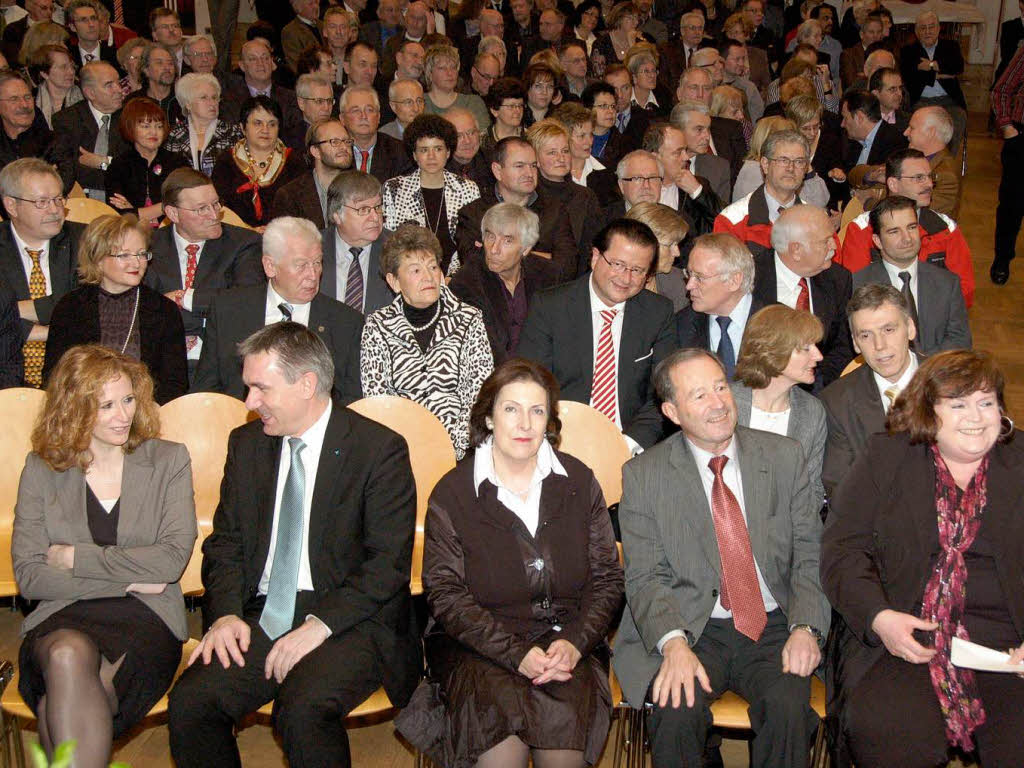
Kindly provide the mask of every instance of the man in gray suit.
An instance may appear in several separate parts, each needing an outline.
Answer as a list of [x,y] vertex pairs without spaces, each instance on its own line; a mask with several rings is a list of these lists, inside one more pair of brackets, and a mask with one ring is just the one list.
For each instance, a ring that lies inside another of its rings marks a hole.
[[872,209],[869,218],[872,229],[872,241],[882,257],[853,275],[854,289],[869,283],[891,284],[902,292],[917,330],[915,350],[925,356],[940,351],[972,347],[972,340],[965,304],[958,275],[948,270],[919,260],[921,244],[920,227],[915,202],[903,196],[888,196]]
[[821,523],[811,499],[805,459],[798,443],[792,439],[737,426],[736,408],[721,363],[705,350],[681,349],[662,361],[654,376],[664,415],[681,427],[677,433],[628,463],[623,470],[623,494],[619,512],[626,563],[627,606],[615,644],[614,666],[628,701],[635,707],[652,702],[649,722],[653,766],[700,766],[711,722],[710,704],[730,688],[750,702],[749,716],[755,733],[750,763],[764,768],[807,765],[810,739],[819,721],[809,704],[810,676],[821,659],[820,644],[829,627],[830,607],[820,587],[818,572]]
[[329,223],[323,234],[323,272],[321,278],[321,290],[324,295],[337,299],[366,315],[390,303],[395,296],[384,280],[380,267],[380,253],[383,243],[391,233],[383,230],[381,182],[368,173],[353,170],[340,172],[331,183],[327,195],[327,218]]
[[695,175],[707,179],[716,195],[723,204],[728,204],[732,199],[732,181],[729,161],[725,158],[709,152],[711,141],[711,118],[709,108],[701,102],[683,101],[675,106],[670,114],[670,122],[686,136],[686,149],[693,156],[688,169]]

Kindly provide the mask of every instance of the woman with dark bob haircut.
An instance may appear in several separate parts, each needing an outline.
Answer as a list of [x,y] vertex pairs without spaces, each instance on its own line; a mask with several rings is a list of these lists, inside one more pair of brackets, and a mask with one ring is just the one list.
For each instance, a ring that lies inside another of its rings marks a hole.
[[509,136],[520,136],[522,132],[526,93],[521,81],[517,78],[503,77],[495,81],[491,86],[485,99],[486,105],[493,119],[493,123],[482,135],[480,150],[488,159],[493,159],[494,148],[498,141]]
[[[537,768],[578,768],[599,761],[610,724],[607,635],[622,605],[623,576],[603,495],[591,471],[579,460],[554,450],[558,437],[558,385],[550,372],[534,362],[515,357],[500,365],[485,382],[469,417],[475,451],[437,483],[430,499],[426,523],[423,576],[430,616],[424,642],[430,674],[397,724],[403,734],[439,764],[454,768],[484,767],[525,768],[530,757]],[[424,710],[433,711],[436,734],[422,727]]]
[[108,765],[112,741],[137,723],[167,690],[181,660],[181,646],[189,634],[179,579],[192,553],[197,530],[189,454],[184,445],[160,440],[159,409],[152,397],[153,384],[145,365],[106,347],[85,344],[66,351],[49,380],[45,402],[32,433],[32,445],[19,484],[11,548],[15,576],[21,596],[38,602],[22,624],[19,692],[38,718],[40,741],[49,755],[59,743],[75,740],[75,766],[94,768]]
[[824,358],[816,345],[823,339],[823,327],[820,320],[808,311],[792,309],[784,305],[772,305],[758,311],[750,317],[744,330],[732,390],[739,424],[793,438],[801,444],[805,456],[815,509],[821,509],[824,498],[822,469],[827,432],[825,410],[819,400],[802,389],[800,385],[814,386],[816,364]]
[[430,230],[440,241],[442,252],[440,264],[444,275],[453,275],[460,265],[456,249],[455,236],[459,209],[480,197],[480,192],[475,182],[445,169],[445,165],[457,146],[458,136],[454,127],[448,120],[433,114],[422,114],[409,123],[403,135],[403,141],[417,168],[414,172],[387,180],[382,187],[382,197],[385,229],[394,230],[404,222],[413,221]]
[[1005,409],[1003,372],[987,351],[955,350],[934,355],[923,362],[890,410],[886,433],[873,436],[837,490],[822,539],[821,573],[824,592],[846,623],[835,640],[833,693],[844,747],[856,765],[927,768],[947,762],[950,749],[973,754],[972,761],[988,767],[1021,765],[1020,735],[1024,730],[1024,684],[1017,674],[977,671],[951,663],[955,643],[967,640],[1008,654],[1006,660],[1024,674],[1024,452]]

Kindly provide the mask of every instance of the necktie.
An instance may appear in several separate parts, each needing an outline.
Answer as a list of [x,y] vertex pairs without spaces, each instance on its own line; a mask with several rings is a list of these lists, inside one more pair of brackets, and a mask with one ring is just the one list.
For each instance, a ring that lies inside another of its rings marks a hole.
[[305,445],[301,438],[289,438],[291,460],[281,499],[275,548],[266,600],[260,619],[260,625],[270,639],[274,640],[289,631],[293,623],[303,532],[303,505],[305,489],[305,470],[300,454]]
[[711,458],[708,465],[714,474],[711,503],[712,513],[721,562],[721,601],[723,608],[732,612],[735,629],[756,642],[759,638],[766,624],[766,616],[763,599],[758,582],[748,531],[738,501],[723,479],[722,472],[729,459],[725,455]]
[[286,302],[283,302],[277,305],[282,315],[282,322],[288,322],[292,321],[293,309],[294,309],[292,305]]
[[[42,372],[45,350],[45,342],[39,341],[29,341],[24,344],[23,348],[25,383],[34,387],[42,387]],[[40,259],[43,249],[25,249],[32,263],[31,271],[29,277],[29,299],[38,299],[46,296],[46,279],[41,267]]]
[[[200,248],[199,244],[193,243],[186,246],[187,260],[183,287],[185,291],[192,289],[197,269],[197,261],[198,253]],[[186,344],[187,350],[192,350],[198,342],[198,335],[186,335]]]
[[689,68],[693,52],[693,48],[685,47],[685,52],[686,68]]
[[364,248],[352,247],[349,250],[352,256],[352,262],[349,269],[346,284],[346,292],[344,302],[357,311],[362,312],[363,308],[363,301],[364,285],[362,271],[359,260],[360,255]]
[[95,59],[94,55],[90,53],[88,53],[84,54],[85,63],[90,63]]
[[725,367],[728,381],[732,381],[735,373],[735,351],[728,330],[731,320],[728,316],[720,316],[715,319],[720,327],[721,337],[716,352]]
[[360,152],[361,156],[360,162],[360,166],[359,170],[364,173],[368,172],[368,165],[369,151],[364,150]]
[[888,401],[885,408],[886,413],[888,414],[900,392],[899,388],[895,386],[890,386],[883,392]]
[[911,276],[909,272],[905,271],[900,271],[898,275],[902,283],[901,291],[908,305],[911,317],[916,327],[919,328],[918,313],[913,293],[910,286]]
[[624,133],[626,126],[626,121],[628,113],[628,109],[627,111],[618,114],[616,120],[616,128],[620,133]]
[[125,25],[123,5],[123,0],[113,0],[114,20],[114,25],[123,26]]
[[801,277],[798,283],[799,292],[797,297],[795,309],[806,311],[810,311],[809,288],[806,278]]
[[94,148],[94,153],[103,157],[108,156],[109,142],[109,135],[110,115],[103,115]]
[[614,422],[617,413],[616,360],[612,331],[612,325],[618,310],[602,310],[600,313],[602,324],[599,336],[592,386],[591,405]]

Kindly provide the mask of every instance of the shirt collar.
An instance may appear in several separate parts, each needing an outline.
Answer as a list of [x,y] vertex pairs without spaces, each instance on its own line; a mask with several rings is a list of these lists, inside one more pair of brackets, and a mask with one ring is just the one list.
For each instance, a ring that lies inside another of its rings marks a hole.
[[324,411],[318,419],[300,435],[290,436],[285,437],[299,437],[305,444],[308,452],[307,456],[314,455],[318,455],[321,451],[325,437],[326,430],[332,412],[333,406],[332,402],[328,397],[327,406]]
[[[789,289],[795,291],[802,277],[794,272],[785,264],[777,253],[774,254],[775,262],[776,274]],[[810,279],[807,279],[809,288],[810,283]]]
[[[185,248],[192,243],[183,237],[177,229],[176,225],[172,225],[172,231],[177,250],[179,253],[184,252]],[[198,241],[197,243],[200,247],[200,253],[205,242],[206,241]]]
[[[731,321],[730,325],[735,324],[744,329],[752,306],[752,294],[746,293],[741,298],[733,309],[728,315]],[[709,312],[709,318],[716,318],[720,316]]]
[[909,363],[905,371],[896,382],[891,382],[872,370],[872,372],[876,385],[883,396],[886,389],[893,386],[902,391],[910,382],[919,365],[917,358],[913,351],[909,351]]
[[714,454],[703,449],[694,444],[688,436],[684,437],[694,457],[698,470],[702,471],[709,470],[708,465],[711,459],[718,455],[727,456],[731,462],[737,461],[737,453],[736,446],[735,435],[734,433],[722,454]]
[[610,307],[605,304],[595,292],[593,284],[593,274],[588,281],[588,288],[590,299],[591,313],[596,314],[600,312],[612,309],[622,313],[624,309],[626,302],[620,302]]
[[267,283],[268,299],[268,304],[274,308],[277,308],[281,303],[286,303],[292,306],[294,311],[295,308],[306,306],[309,302],[300,304],[295,302],[288,301],[281,296],[274,288],[272,283],[269,279]]
[[862,144],[863,148],[867,148],[871,147],[879,129],[883,121],[879,120],[873,127],[867,136]]
[[786,209],[796,204],[798,200],[798,195],[794,195],[793,199],[789,203],[784,204],[773,197],[768,191],[766,183],[764,186],[764,193],[769,215],[769,218],[772,223],[779,217],[778,208]]
[[898,288],[902,288],[902,281],[899,277],[899,272],[908,272],[912,283],[916,280],[918,272],[918,262],[916,261],[906,267],[900,267],[887,261],[883,257],[882,263],[890,277],[890,281]]
[[634,90],[631,99],[631,104],[636,104],[642,108],[652,104],[656,107],[660,107],[660,106],[654,94],[654,90],[649,91],[646,101],[642,104],[636,99],[636,91]]
[[[474,454],[474,477],[473,481],[475,493],[479,496],[479,489],[484,480],[489,481],[498,488],[511,492],[501,481],[496,472],[493,459],[493,435],[477,447]],[[548,441],[544,438],[536,456],[536,465],[530,487],[542,481],[553,472],[559,475],[567,477],[567,473]]]
[[[24,254],[28,246],[25,242],[19,235],[12,221],[10,228],[16,244],[18,248],[19,255]],[[41,257],[48,254],[49,244],[50,240],[46,240],[42,245],[40,249],[42,252]]]
[[[102,127],[102,119],[105,115],[105,113],[101,112],[95,108],[93,104],[86,99],[87,104],[91,113],[95,120],[98,127]],[[108,131],[115,127],[111,118],[108,128]]]

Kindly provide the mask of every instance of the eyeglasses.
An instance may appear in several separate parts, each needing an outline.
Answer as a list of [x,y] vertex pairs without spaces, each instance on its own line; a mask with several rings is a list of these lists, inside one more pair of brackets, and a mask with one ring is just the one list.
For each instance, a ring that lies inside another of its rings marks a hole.
[[500,106],[500,109],[508,109],[514,111],[521,111],[524,109],[524,105],[521,103],[505,103]]
[[414,105],[420,107],[425,106],[425,100],[422,96],[421,97],[413,98],[391,101],[392,105],[408,108]]
[[924,173],[907,176],[899,176],[898,178],[905,180],[909,180],[915,183],[922,184],[927,181],[931,181],[934,183],[936,179],[936,175],[934,173],[922,174]]
[[593,110],[611,110],[615,111],[617,107],[613,104],[599,104],[595,103],[593,106]]
[[344,207],[355,211],[357,216],[364,217],[368,216],[372,213],[382,215],[383,208],[383,204],[379,204],[372,206],[361,206],[357,207],[344,204]]
[[475,65],[472,69],[479,77],[483,79],[487,82],[493,82],[498,79],[498,75],[491,75],[481,72]]
[[632,279],[644,277],[648,274],[650,268],[644,267],[632,267],[621,261],[611,261],[601,252],[601,257],[608,265],[615,274],[627,274]]
[[215,201],[201,205],[195,208],[187,208],[176,206],[174,206],[180,210],[188,211],[199,215],[205,217],[212,215],[219,215],[223,205],[220,200],[215,200]]
[[298,97],[309,102],[313,102],[317,106],[328,106],[333,105],[334,99],[330,98],[302,97]]
[[731,273],[721,272],[710,275],[701,275],[685,267],[682,271],[684,278],[687,282],[692,279],[696,281],[698,284],[703,285],[707,282],[713,279],[718,278]]
[[163,31],[180,30],[181,26],[180,23],[165,23],[163,24],[157,25],[153,28],[155,32],[156,31]]
[[29,104],[34,102],[34,99],[31,93],[21,95],[17,95],[4,98],[0,100],[13,106],[19,103]]
[[352,139],[333,138],[312,142],[311,146],[319,146],[325,144],[329,144],[334,149],[338,149],[344,147],[350,148],[353,144]]
[[371,117],[379,113],[379,108],[374,106],[367,106],[365,107],[352,107],[345,110],[346,115],[354,118],[355,117],[362,116]]
[[643,75],[647,76],[652,75],[657,75],[659,71],[657,67],[642,67],[637,70],[637,75]]
[[32,204],[37,210],[45,210],[51,206],[51,204],[59,208],[63,208],[67,199],[63,196],[57,196],[52,198],[36,199],[31,199],[23,198],[11,195],[14,199]]
[[663,181],[663,177],[659,175],[653,176],[639,176],[625,177],[621,180],[629,183],[648,184],[652,184],[656,183],[659,184]]
[[133,259],[137,260],[140,262],[150,262],[153,257],[153,252],[148,250],[135,253],[127,253],[111,254],[107,257],[115,259],[123,266]]
[[808,160],[805,158],[792,158],[782,156],[768,159],[770,162],[778,164],[787,170],[795,169],[805,169],[808,165]]
[[193,51],[189,52],[186,52],[189,58],[213,58],[215,54],[211,51]]

